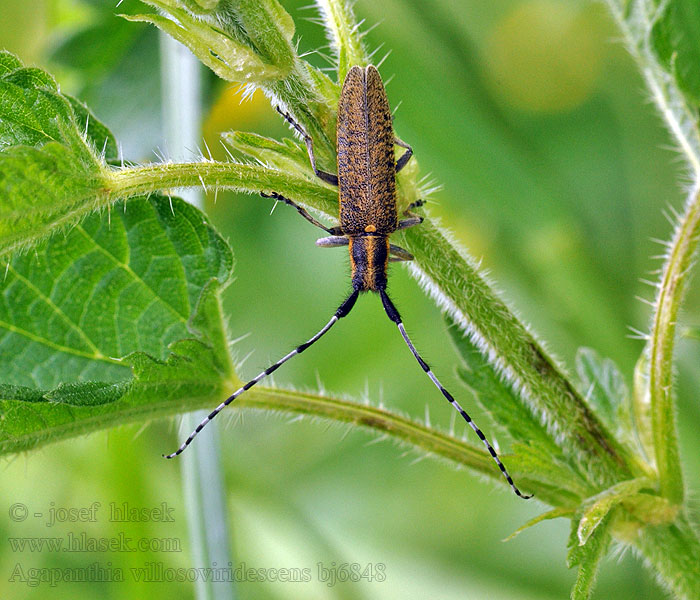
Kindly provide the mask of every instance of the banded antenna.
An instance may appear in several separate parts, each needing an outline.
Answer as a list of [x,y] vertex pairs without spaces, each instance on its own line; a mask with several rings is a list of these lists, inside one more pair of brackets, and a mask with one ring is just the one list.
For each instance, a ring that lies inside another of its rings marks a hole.
[[[340,306],[327,324],[312,337],[263,371],[236,391],[213,410],[210,414],[205,417],[176,451],[163,457],[171,459],[182,453],[209,422],[213,419],[227,406],[260,381],[278,369],[281,365],[310,347],[326,334],[339,319],[348,315],[354,306],[359,295],[359,290],[354,290],[351,294]],[[483,433],[476,425],[468,414],[440,382],[415,348],[405,329],[399,313],[387,294],[382,288],[379,292],[386,313],[390,320],[396,324],[405,342],[423,370],[448,401],[459,413],[480,439],[495,462],[506,480],[516,495],[524,499],[529,499],[533,495],[525,495],[518,488],[498,456],[495,450]]]

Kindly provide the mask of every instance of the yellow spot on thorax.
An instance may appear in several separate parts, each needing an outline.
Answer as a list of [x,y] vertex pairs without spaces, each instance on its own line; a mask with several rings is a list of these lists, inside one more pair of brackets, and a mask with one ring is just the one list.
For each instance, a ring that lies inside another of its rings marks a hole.
[[376,232],[376,226],[374,225],[367,225],[365,228],[365,232],[367,233],[371,233]]

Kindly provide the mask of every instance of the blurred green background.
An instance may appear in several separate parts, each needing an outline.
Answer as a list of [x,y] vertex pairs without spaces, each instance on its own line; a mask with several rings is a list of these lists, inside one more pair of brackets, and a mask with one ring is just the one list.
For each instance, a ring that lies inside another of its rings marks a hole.
[[[651,258],[663,249],[650,238],[668,239],[672,230],[662,213],[683,203],[683,171],[637,72],[602,4],[571,0],[357,0],[356,15],[374,27],[365,40],[378,57],[391,50],[382,67],[399,137],[412,144],[422,170],[445,187],[431,198],[430,210],[483,265],[503,297],[571,371],[577,347],[589,346],[616,361],[628,380],[642,346],[629,329],[647,330],[651,309],[636,297],[651,298],[652,289],[639,281],[661,265]],[[311,569],[311,583],[240,583],[239,598],[380,598],[558,599],[567,597],[575,575],[564,566],[568,520],[545,522],[504,544],[501,540],[545,507],[519,501],[505,488],[388,442],[375,443],[367,432],[287,416],[231,411],[222,419],[222,450],[235,563],[255,568],[294,567]],[[4,460],[0,469],[0,598],[193,598],[194,586],[171,583],[137,583],[128,571],[152,563],[178,568],[191,566],[178,463],[159,458],[179,439],[175,420],[157,420],[142,426],[121,427]],[[114,13],[138,10],[138,2],[43,0],[0,0],[0,44],[29,63],[49,69],[67,92],[80,96],[116,134],[128,159],[147,162],[169,151],[161,130],[158,41],[156,30],[120,20]],[[221,193],[207,202],[207,211],[230,242],[236,257],[236,278],[223,297],[232,338],[250,334],[233,346],[245,380],[323,325],[349,288],[346,253],[314,247],[318,232],[283,205],[270,214],[270,201]],[[448,428],[452,412],[418,368],[376,300],[368,296],[329,337],[274,375],[277,384],[329,392],[386,406]],[[402,267],[392,267],[392,294],[420,351],[488,433],[492,428],[454,376],[456,361],[440,314]],[[241,105],[237,89],[207,74],[205,137],[214,154],[224,158],[217,132],[237,128],[280,137],[289,131],[261,96]],[[678,347],[679,427],[689,489],[700,486],[700,410],[695,392],[700,384],[700,342],[682,338]],[[19,536],[62,536],[83,531],[93,537],[178,538],[182,551],[76,553],[13,551],[3,539]],[[604,562],[595,597],[643,600],[666,597],[636,558],[619,550]],[[34,587],[8,581],[15,567],[83,567],[95,562],[128,572],[124,583],[76,583]],[[328,586],[317,579],[317,563],[386,564],[386,581]],[[43,519],[10,520],[8,509],[15,502],[48,516],[50,508],[87,506],[101,502],[97,522],[45,525]],[[281,0],[296,22],[301,52],[327,44],[308,0]],[[109,503],[137,507],[172,506],[175,522],[109,523]],[[689,290],[682,324],[700,325],[698,290]],[[308,60],[327,67],[322,50]]]

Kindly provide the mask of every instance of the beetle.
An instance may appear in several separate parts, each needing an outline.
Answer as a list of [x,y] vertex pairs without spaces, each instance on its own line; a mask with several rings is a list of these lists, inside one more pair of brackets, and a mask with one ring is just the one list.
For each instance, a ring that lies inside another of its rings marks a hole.
[[[325,247],[348,246],[351,266],[352,292],[341,304],[327,324],[312,337],[267,368],[228,397],[203,420],[176,451],[165,458],[172,458],[182,453],[209,421],[238,397],[290,359],[310,347],[329,331],[336,322],[350,313],[361,293],[368,292],[378,293],[388,318],[396,324],[405,342],[418,363],[442,394],[459,413],[480,439],[516,495],[524,499],[531,498],[518,489],[493,447],[468,414],[440,382],[415,348],[406,331],[399,313],[386,291],[388,261],[409,261],[414,257],[406,250],[390,243],[389,237],[398,230],[419,225],[424,218],[411,214],[410,210],[421,205],[422,200],[409,206],[405,219],[399,219],[396,198],[396,175],[408,162],[413,155],[412,147],[394,136],[391,113],[384,85],[376,68],[371,65],[364,68],[355,65],[348,71],[339,97],[337,120],[337,176],[317,168],[312,139],[288,113],[278,110],[304,139],[315,176],[339,188],[339,226],[330,228],[319,222],[293,200],[275,192],[261,192],[261,196],[275,199],[293,207],[306,219],[330,235],[316,241],[318,246]],[[394,145],[402,146],[406,151],[396,161]]]

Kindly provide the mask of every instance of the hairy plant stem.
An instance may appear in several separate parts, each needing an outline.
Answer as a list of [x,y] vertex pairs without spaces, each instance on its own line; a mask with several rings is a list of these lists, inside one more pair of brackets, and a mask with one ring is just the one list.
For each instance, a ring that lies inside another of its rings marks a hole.
[[648,526],[640,530],[638,536],[631,543],[644,558],[647,563],[654,569],[665,586],[673,592],[678,599],[695,600],[700,596],[700,539],[686,517],[682,516],[673,523],[654,526]]
[[695,183],[686,205],[685,213],[680,219],[669,249],[659,285],[650,335],[645,351],[648,358],[648,377],[639,379],[644,388],[640,394],[648,397],[654,460],[660,482],[660,492],[673,503],[683,503],[684,490],[674,412],[672,369],[674,342],[678,312],[682,299],[685,279],[697,246],[700,229],[700,198],[698,194],[700,178],[700,136],[697,111],[689,106],[673,75],[664,68],[650,45],[649,36],[659,9],[658,4],[643,0],[630,4],[615,0],[606,0],[624,36],[630,51],[638,64],[655,104],[687,163]]
[[696,187],[690,194],[685,213],[681,218],[670,246],[667,262],[664,267],[658,293],[650,340],[649,390],[651,397],[651,414],[656,464],[659,475],[662,493],[673,502],[680,504],[683,500],[684,491],[675,420],[673,396],[673,354],[677,319],[684,289],[684,283],[700,238],[700,192]]
[[[280,413],[289,413],[321,418],[368,429],[386,438],[412,447],[420,453],[428,453],[492,478],[496,482],[505,484],[501,474],[486,451],[465,441],[385,409],[324,395],[269,388],[261,385],[240,397],[228,410],[252,409]],[[0,443],[0,453],[16,452],[18,448],[27,449],[42,443],[49,434],[52,442],[67,439],[90,432],[130,423],[141,423],[146,420],[178,415],[200,409],[209,409],[241,384],[233,377],[231,380],[222,380],[215,386],[205,386],[200,393],[192,393],[192,387],[187,395],[145,404],[131,404],[127,400],[112,411],[55,426],[49,431],[34,432],[21,436],[14,436],[9,451],[5,444]],[[520,482],[530,490],[534,490],[540,500],[555,505],[575,506],[578,498],[563,487],[541,482],[524,473],[518,474]]]
[[200,162],[154,164],[132,168],[117,169],[106,172],[102,190],[108,201],[152,193],[156,191],[201,185],[206,191],[224,189],[254,193],[262,191],[275,191],[295,197],[303,197],[312,200],[314,208],[330,214],[337,209],[337,191],[311,181],[304,177],[261,166],[227,162],[206,161]]

